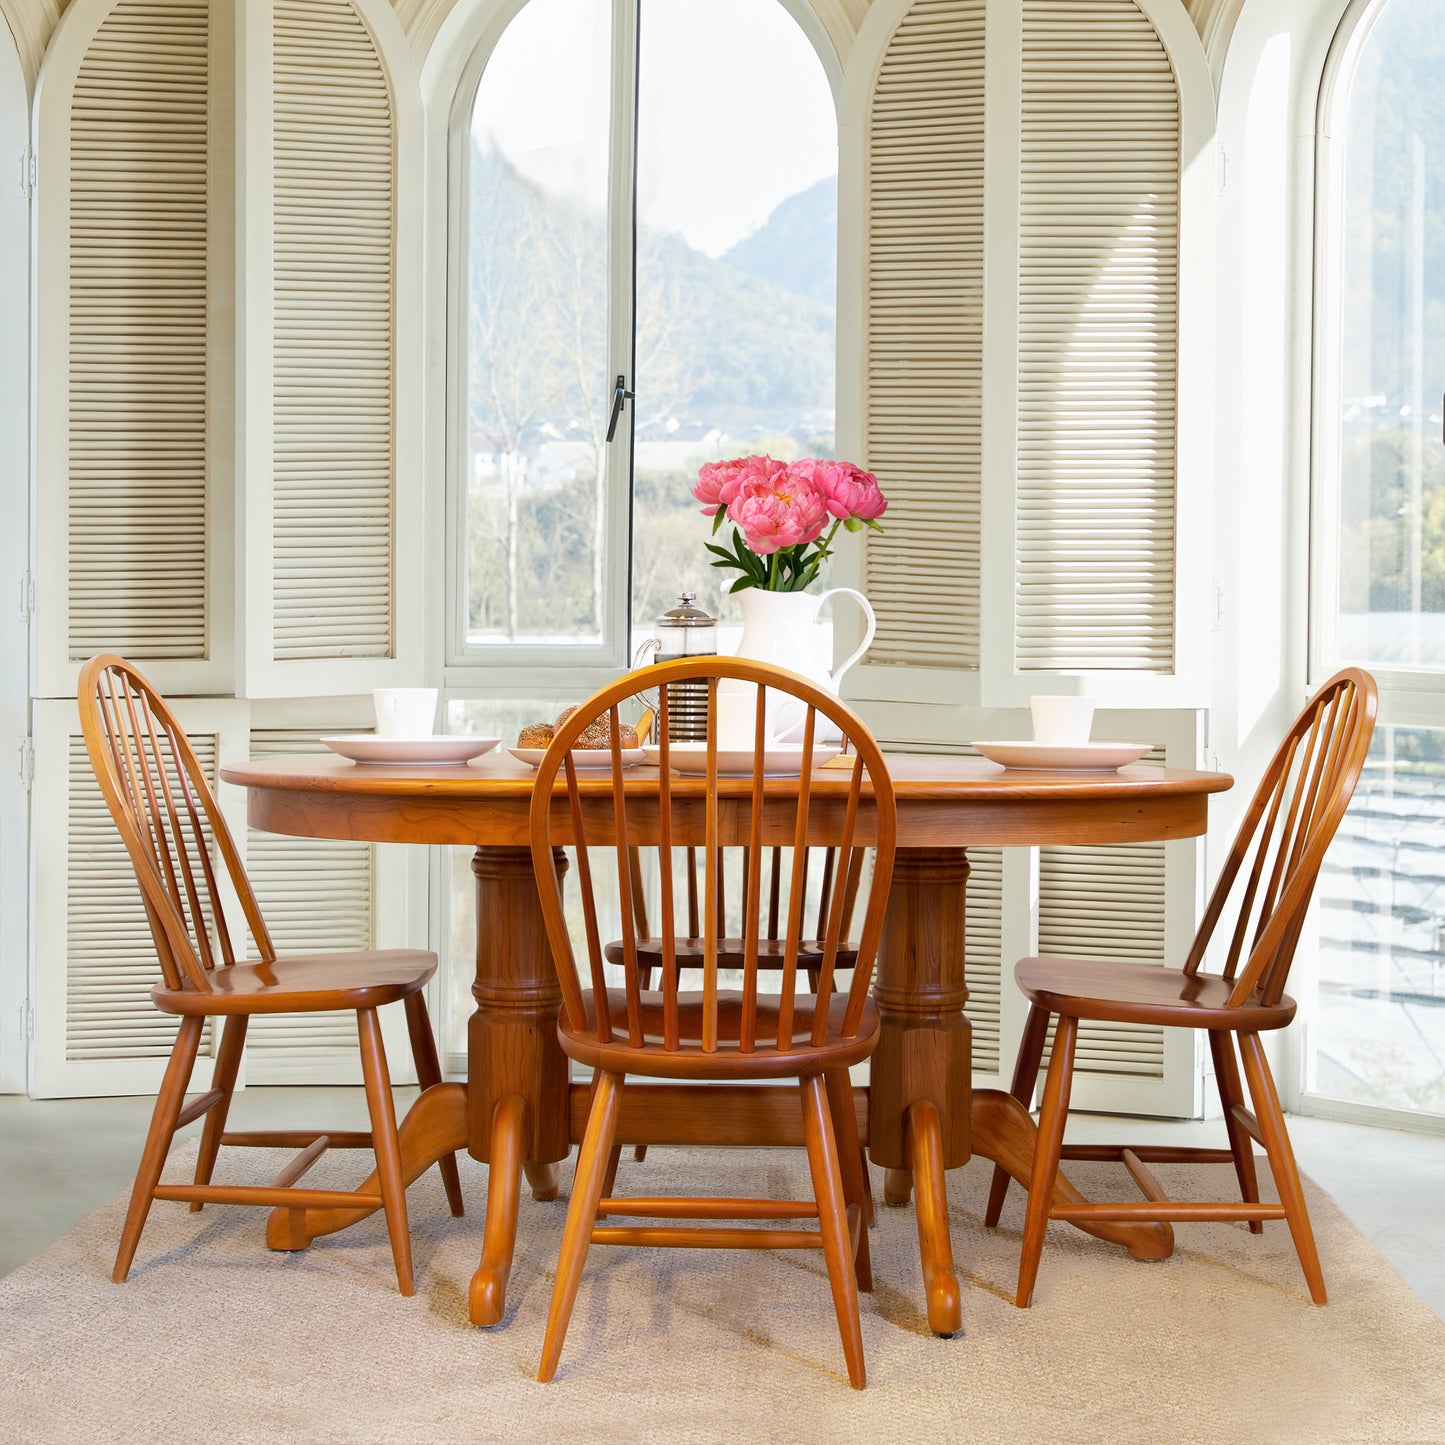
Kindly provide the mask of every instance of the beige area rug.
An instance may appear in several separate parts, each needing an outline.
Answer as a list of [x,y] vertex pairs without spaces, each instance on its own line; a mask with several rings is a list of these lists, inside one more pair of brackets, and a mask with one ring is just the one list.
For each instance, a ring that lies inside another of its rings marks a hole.
[[[868,1389],[848,1389],[821,1254],[592,1249],[556,1383],[534,1381],[565,1203],[524,1200],[506,1321],[488,1332],[468,1324],[467,1287],[478,1257],[486,1168],[463,1159],[468,1218],[449,1217],[435,1170],[409,1192],[419,1292],[398,1296],[380,1216],[296,1255],[266,1251],[261,1210],[156,1204],[127,1284],[108,1280],[124,1205],[116,1199],[35,1260],[0,1281],[0,1439],[7,1442],[216,1441],[646,1441],[1313,1442],[1445,1440],[1445,1328],[1318,1188],[1309,1197],[1332,1303],[1310,1306],[1284,1224],[1250,1237],[1244,1225],[1180,1225],[1175,1258],[1145,1265],[1066,1226],[1052,1225],[1033,1309],[1012,1306],[1023,1196],[1014,1188],[999,1231],[980,1224],[990,1169],[981,1159],[950,1175],[952,1238],[964,1285],[964,1334],[942,1341],[925,1324],[913,1208],[882,1208],[872,1237],[876,1290],[863,1300]],[[808,1188],[802,1152],[653,1150],[644,1164],[623,1163],[636,1189],[798,1195]],[[1229,1166],[1160,1169],[1167,1185],[1218,1187]],[[311,1175],[315,1182],[353,1183],[361,1156],[337,1154]],[[263,1180],[272,1156],[231,1153],[229,1177]],[[1093,1164],[1072,1171],[1088,1193],[1116,1171]],[[188,1177],[194,1144],[177,1150],[168,1177]]]

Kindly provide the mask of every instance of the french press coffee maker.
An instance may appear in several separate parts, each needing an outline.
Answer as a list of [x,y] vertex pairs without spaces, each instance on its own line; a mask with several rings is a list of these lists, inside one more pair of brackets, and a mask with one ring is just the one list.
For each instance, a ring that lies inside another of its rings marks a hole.
[[[679,604],[655,618],[655,638],[644,645],[643,652],[652,651],[656,663],[677,661],[683,658],[717,654],[717,620],[695,606],[696,594],[685,590],[679,594]],[[668,684],[667,695],[670,741],[705,741],[707,733],[707,684],[704,679]]]

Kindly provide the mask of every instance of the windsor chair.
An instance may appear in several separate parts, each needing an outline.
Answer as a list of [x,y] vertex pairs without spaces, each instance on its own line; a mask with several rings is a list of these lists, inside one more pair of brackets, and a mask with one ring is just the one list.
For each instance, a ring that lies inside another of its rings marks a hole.
[[[1376,719],[1377,695],[1374,679],[1359,669],[1345,669],[1326,682],[1293,722],[1252,798],[1181,970],[1072,958],[1025,958],[1016,965],[1015,978],[1030,1005],[1010,1093],[1027,1108],[1032,1100],[1051,1018],[1057,1022],[1042,1098],[1038,1140],[1030,1179],[1017,1296],[1020,1308],[1031,1303],[1048,1222],[1239,1220],[1259,1234],[1266,1219],[1286,1219],[1313,1302],[1326,1303],[1325,1287],[1295,1160],[1260,1035],[1291,1023],[1297,1003],[1283,992],[1320,866],[1361,774]],[[1081,1020],[1206,1029],[1230,1143],[1227,1150],[1164,1146],[1062,1145],[1077,1038]],[[1145,1197],[1142,1202],[1051,1203],[1060,1159],[1102,1159],[1122,1162]],[[1241,1196],[1239,1201],[1176,1201],[1168,1198],[1150,1162],[1233,1162]],[[1252,1140],[1265,1150],[1281,1203],[1260,1202]],[[996,1166],[984,1221],[996,1226],[1009,1184],[1008,1172]],[[1215,937],[1226,940],[1219,974],[1202,969]],[[1241,1087],[1241,1062],[1253,1109]],[[1233,928],[1218,928],[1230,916]]]
[[[815,1247],[824,1251],[850,1382],[858,1389],[866,1383],[857,1290],[871,1288],[861,1163],[848,1068],[871,1054],[878,1040],[878,1014],[868,993],[893,866],[897,821],[891,781],[877,744],[850,709],[791,673],[734,658],[708,657],[652,666],[603,690],[559,728],[539,768],[530,814],[531,845],[545,923],[563,998],[557,1034],[567,1056],[593,1069],[593,1092],[564,1233],[539,1372],[541,1381],[553,1379],[590,1244],[750,1248]],[[685,1082],[798,1079],[814,1201],[760,1199],[613,1197],[606,1181],[621,1092],[629,1074]],[[628,778],[615,742],[611,779],[580,778],[568,750],[591,720],[608,715],[616,738],[619,705],[646,685],[705,679],[710,700],[706,777],[676,780],[670,772],[665,686],[660,686],[659,763],[656,777]],[[840,727],[854,748],[850,768],[821,783],[806,769],[797,780],[764,779],[760,765],[747,779],[719,779],[715,695],[722,678],[756,685],[755,753],[763,751],[766,689],[778,690],[805,702],[802,755],[810,757],[819,713]],[[857,823],[863,787],[870,789],[876,818],[869,844],[873,852],[850,986],[835,990],[845,890],[836,890],[823,933],[816,986],[797,987],[804,929],[803,862],[810,844],[836,847],[845,876],[864,851]],[[628,819],[655,811],[660,885],[658,989],[644,988],[633,909]],[[701,989],[681,991],[672,850],[692,846],[702,854]],[[718,856],[723,845],[740,847],[747,859],[740,988],[719,987]],[[782,842],[791,844],[781,968],[772,973],[759,967],[763,848]],[[622,927],[622,980],[609,982],[599,927],[598,879],[614,880]],[[590,860],[582,801],[596,790],[610,790],[614,849],[605,870]],[[565,915],[553,849],[573,840],[584,937],[580,965]],[[611,1217],[652,1220],[817,1221],[817,1229],[674,1224],[598,1225]]]
[[[396,1118],[377,1009],[401,1000],[421,1087],[441,1082],[441,1071],[422,989],[436,970],[436,954],[417,949],[278,957],[235,844],[194,750],[167,703],[137,670],[115,654],[91,658],[80,673],[78,699],[84,740],[97,781],[134,866],[163,978],[151,991],[156,1006],[181,1020],[161,1086],[131,1197],[113,1273],[118,1284],[128,1275],[153,1199],[187,1201],[194,1212],[210,1201],[296,1209],[380,1206],[384,1211],[400,1292],[411,1296],[414,1282]],[[355,1011],[371,1131],[225,1131],[250,1018],[256,1014]],[[221,1145],[301,1149],[268,1187],[217,1185],[210,1182]],[[355,1192],[294,1187],[329,1147],[373,1149],[377,1181]],[[161,1184],[161,1172],[176,1131],[205,1116],[193,1184]],[[224,1021],[210,1088],[187,1106],[185,1097],[206,1024],[212,1018]],[[253,945],[254,959],[240,962],[224,906],[223,879],[234,893]],[[463,1208],[455,1154],[438,1160],[451,1211],[460,1216]]]

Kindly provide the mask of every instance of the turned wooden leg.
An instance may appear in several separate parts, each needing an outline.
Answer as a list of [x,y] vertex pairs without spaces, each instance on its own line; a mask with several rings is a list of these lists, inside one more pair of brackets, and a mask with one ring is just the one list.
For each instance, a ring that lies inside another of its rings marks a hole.
[[824,1075],[827,1099],[838,1149],[845,1198],[858,1207],[862,1224],[855,1260],[857,1288],[865,1293],[872,1291],[871,1254],[867,1230],[871,1214],[870,1192],[867,1180],[867,1161],[859,1143],[857,1121],[852,1088],[847,1071],[839,1068]]
[[115,1283],[123,1282],[128,1274],[152,1200],[153,1192],[160,1179],[193,1068],[205,1022],[203,1016],[188,1016],[182,1019],[160,1088],[129,1204],[112,1276]]
[[907,1139],[915,1188],[916,1211],[929,1327],[937,1336],[949,1337],[961,1330],[961,1298],[952,1253],[947,1209],[946,1182],[942,1158],[940,1121],[934,1105],[922,1099],[909,1107]]
[[555,1375],[602,1195],[603,1179],[615,1132],[621,1076],[598,1070],[594,1084],[592,1104],[578,1162],[575,1182],[566,1220],[538,1374],[539,1382],[550,1382]]
[[560,1191],[560,1169],[557,1163],[539,1163],[528,1161],[523,1164],[523,1172],[535,1201],[544,1202],[556,1199]]
[[469,1316],[473,1324],[486,1327],[500,1322],[505,1311],[505,1293],[514,1252],[520,1188],[522,1153],[526,1130],[527,1103],[517,1094],[499,1099],[494,1109],[483,1247],[479,1267],[472,1279],[469,1292]]
[[897,1208],[908,1204],[912,1196],[913,1179],[910,1170],[902,1168],[889,1168],[884,1171],[883,1197],[886,1203]]
[[[816,1074],[800,1080],[803,1102],[804,1130],[828,1273],[850,1383],[854,1389],[863,1389],[866,1379],[858,1299],[858,1288],[838,1146],[823,1081]],[[859,1223],[860,1246],[866,1239],[866,1232]]]
[[1078,1027],[1078,1020],[1062,1014],[1058,1019],[1041,1108],[1039,1131],[1030,1181],[1016,1303],[1021,1309],[1030,1306],[1048,1222],[1067,1116]]
[[[1233,1036],[1222,1030],[1209,1030],[1208,1036],[1221,1103],[1242,1200],[1257,1203],[1259,1198],[1252,1139],[1235,1113],[1235,1109],[1245,1107],[1245,1099],[1237,1066]],[[1250,1232],[1258,1234],[1263,1232],[1263,1220],[1252,1219],[1247,1222]]]
[[[1046,1039],[1050,1014],[1036,1005],[1031,1005],[1020,1045],[1010,1091],[1011,1095],[1028,1113],[1036,1086],[1038,1070]],[[1011,1176],[1003,1165],[995,1164],[984,1220],[985,1227],[994,1227],[998,1223]]]
[[400,1292],[407,1297],[415,1292],[403,1174],[393,1099],[378,1017],[375,1009],[359,1009],[357,1013],[362,1069],[370,1119],[377,1174]]
[[[212,1087],[220,1092],[221,1097],[206,1114],[199,1149],[194,1181],[198,1185],[210,1184],[223,1135],[243,1051],[248,1019],[247,1015],[233,1015],[226,1018],[212,1076]],[[189,1207],[191,1212],[200,1212],[204,1201],[194,1200]]]
[[[443,1079],[433,1031],[423,993],[417,992],[407,996],[404,1002],[409,1035],[419,1086],[423,1090],[442,1083]],[[460,1218],[465,1213],[455,1152],[444,1155],[438,1162],[451,1214]]]
[[1244,1034],[1239,1036],[1239,1047],[1256,1117],[1278,1191],[1312,1300],[1317,1306],[1327,1303],[1325,1284],[1296,1163],[1276,1091],[1261,1041],[1257,1034]]

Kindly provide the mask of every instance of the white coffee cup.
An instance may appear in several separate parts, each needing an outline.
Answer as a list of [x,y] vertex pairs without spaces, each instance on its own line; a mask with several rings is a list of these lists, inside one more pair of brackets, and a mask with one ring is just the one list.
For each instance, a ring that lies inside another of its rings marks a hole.
[[438,693],[437,688],[382,688],[374,690],[373,695],[376,717],[376,734],[382,738],[415,739],[432,737]]
[[1030,698],[1035,743],[1053,746],[1078,746],[1088,743],[1095,704],[1093,698],[1079,695],[1035,695]]

